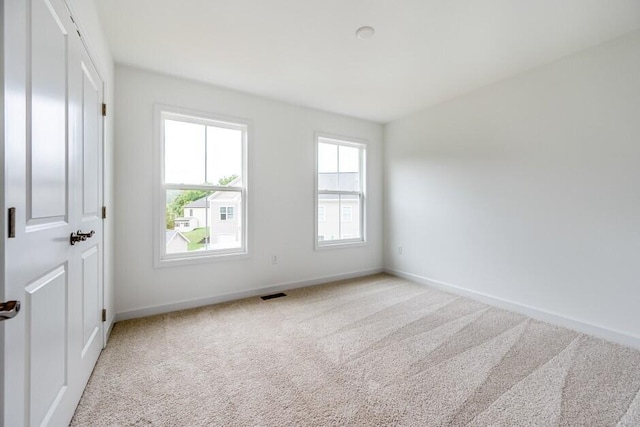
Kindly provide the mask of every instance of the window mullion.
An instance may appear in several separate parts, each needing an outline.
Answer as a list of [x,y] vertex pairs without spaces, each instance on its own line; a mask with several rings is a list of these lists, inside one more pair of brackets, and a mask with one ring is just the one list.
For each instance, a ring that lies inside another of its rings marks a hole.
[[337,145],[337,166],[336,164],[337,172],[337,188],[339,191],[341,187],[340,186],[340,145]]
[[339,222],[338,220],[339,230],[338,240],[342,239],[342,220],[343,222],[342,213],[342,196],[340,195],[338,199],[339,203],[338,204],[338,216]]
[[364,196],[362,192],[359,197],[359,223],[360,235],[363,240],[364,238]]
[[208,161],[207,163],[208,155],[208,126],[204,125],[204,132],[205,136],[204,141],[204,164],[205,180],[205,184],[209,184],[208,173]]

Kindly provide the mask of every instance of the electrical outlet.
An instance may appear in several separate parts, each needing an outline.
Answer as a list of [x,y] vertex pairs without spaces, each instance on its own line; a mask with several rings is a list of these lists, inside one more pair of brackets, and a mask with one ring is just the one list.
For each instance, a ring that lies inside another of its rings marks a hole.
[[271,263],[275,265],[276,263],[277,265],[279,261],[279,257],[276,255],[272,255],[271,258]]
[[397,249],[399,255],[402,255],[403,253],[403,248],[402,246],[398,246]]

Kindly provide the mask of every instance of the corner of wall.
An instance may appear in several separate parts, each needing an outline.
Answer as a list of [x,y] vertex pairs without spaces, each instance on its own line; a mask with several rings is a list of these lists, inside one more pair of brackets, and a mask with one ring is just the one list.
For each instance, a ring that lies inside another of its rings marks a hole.
[[615,330],[593,324],[586,321],[572,318],[572,317],[519,303],[447,283],[391,268],[385,268],[386,273],[437,289],[465,297],[496,307],[517,313],[545,322],[553,324],[585,334],[596,337],[640,350],[640,337],[631,335]]

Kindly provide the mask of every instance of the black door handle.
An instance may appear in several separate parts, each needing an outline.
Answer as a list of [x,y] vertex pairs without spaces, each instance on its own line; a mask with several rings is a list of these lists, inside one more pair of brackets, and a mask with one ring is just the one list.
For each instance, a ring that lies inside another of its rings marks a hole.
[[0,303],[0,321],[8,320],[16,316],[20,309],[20,301],[9,301]]
[[87,239],[92,237],[95,233],[95,232],[96,231],[92,230],[88,233],[84,233],[80,230],[79,229],[76,233],[72,232],[70,236],[70,244],[73,245],[78,242],[87,240]]

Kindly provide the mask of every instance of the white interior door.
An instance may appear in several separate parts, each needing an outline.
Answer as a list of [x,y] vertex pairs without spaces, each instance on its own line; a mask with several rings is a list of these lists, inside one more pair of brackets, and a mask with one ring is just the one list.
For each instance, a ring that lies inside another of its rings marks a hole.
[[[101,349],[102,270],[101,173],[102,134],[100,110],[102,99],[102,84],[85,53],[78,33],[62,0],[3,1],[5,88],[5,206],[15,208],[15,236],[5,236],[5,268],[4,299],[21,301],[22,310],[13,319],[1,322],[4,335],[3,351],[4,361],[3,407],[2,421],[5,427],[32,426],[63,426],[68,424]],[[79,230],[88,233],[94,231],[91,237],[71,245],[70,236]]]
[[81,294],[78,301],[81,309],[75,312],[79,317],[73,320],[73,325],[82,325],[81,345],[74,348],[75,354],[71,354],[74,363],[78,363],[80,379],[83,388],[88,380],[102,348],[103,340],[102,322],[103,292],[103,268],[102,169],[103,116],[102,116],[103,84],[83,46],[80,56],[74,57],[70,72],[75,74],[71,80],[78,84],[76,94],[81,107],[77,118],[75,131],[77,144],[74,163],[77,167],[74,210],[77,215],[78,230],[92,236],[85,241],[78,242],[72,255],[79,264],[78,286]]

